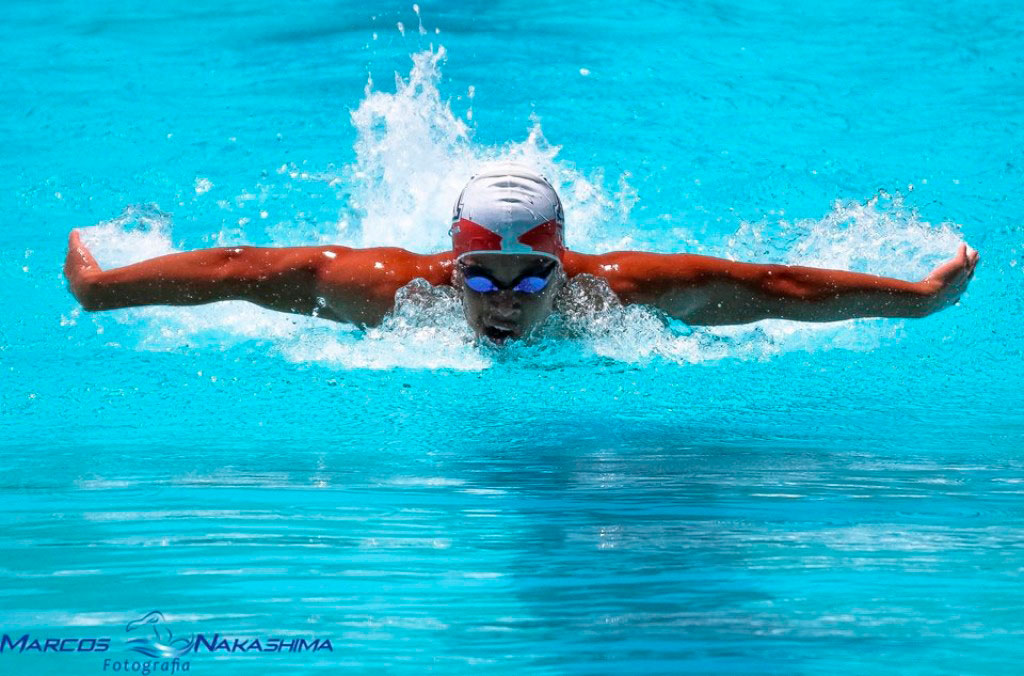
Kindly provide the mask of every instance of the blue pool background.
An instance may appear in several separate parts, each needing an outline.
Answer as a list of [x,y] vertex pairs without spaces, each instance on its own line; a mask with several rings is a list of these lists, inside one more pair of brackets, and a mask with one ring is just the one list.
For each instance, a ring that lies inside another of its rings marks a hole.
[[[653,672],[1007,673],[1024,659],[1022,394],[1024,16],[1019,3],[663,3],[421,3],[419,16],[407,3],[192,3],[169,9],[138,2],[37,4],[19,0],[5,5],[0,118],[0,301],[0,624],[6,633],[114,637],[113,657],[126,657],[124,623],[159,608],[176,631],[253,636],[331,636],[334,653],[194,657],[195,673],[324,673],[343,665],[359,671]],[[712,331],[662,325],[650,312],[615,310],[572,318],[579,330],[498,353],[471,345],[450,299],[419,290],[383,329],[369,332],[232,305],[80,314],[60,277],[67,231],[78,226],[104,265],[169,251],[222,244],[398,244],[424,252],[442,249],[453,192],[478,162],[501,155],[532,161],[553,177],[566,199],[570,245],[586,252],[628,246],[853,268],[902,277],[919,277],[966,238],[983,258],[962,305],[921,321],[863,321],[811,327],[778,322]],[[4,673],[96,673],[100,656],[2,654]]]

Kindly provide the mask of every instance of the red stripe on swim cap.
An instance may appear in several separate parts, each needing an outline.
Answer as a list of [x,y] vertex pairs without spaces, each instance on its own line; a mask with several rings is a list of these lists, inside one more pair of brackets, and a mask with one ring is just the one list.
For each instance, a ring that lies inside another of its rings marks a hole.
[[[510,251],[503,246],[502,236],[484,226],[462,217],[451,227],[453,253],[457,256],[470,251]],[[550,220],[535,226],[519,237],[518,241],[536,251],[551,254],[561,259],[564,254],[563,234],[564,226],[559,220]]]
[[564,253],[563,234],[563,224],[557,220],[549,220],[531,229],[519,237],[518,241],[530,247],[535,250],[552,254],[561,259]]
[[500,251],[502,237],[498,234],[475,222],[463,218],[458,220],[451,229],[453,251],[456,256],[469,251]]

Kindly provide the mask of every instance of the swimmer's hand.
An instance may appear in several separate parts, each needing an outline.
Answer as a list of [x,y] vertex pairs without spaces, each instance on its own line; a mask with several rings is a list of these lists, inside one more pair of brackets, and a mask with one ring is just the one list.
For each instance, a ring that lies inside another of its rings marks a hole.
[[71,292],[84,307],[89,308],[91,303],[88,293],[92,282],[102,270],[89,250],[82,242],[78,230],[72,230],[69,237],[68,249],[64,266],[64,273],[69,283]]
[[958,302],[973,276],[976,267],[979,260],[979,253],[965,244],[961,244],[956,255],[951,259],[937,267],[920,283],[932,300],[930,311],[937,312]]

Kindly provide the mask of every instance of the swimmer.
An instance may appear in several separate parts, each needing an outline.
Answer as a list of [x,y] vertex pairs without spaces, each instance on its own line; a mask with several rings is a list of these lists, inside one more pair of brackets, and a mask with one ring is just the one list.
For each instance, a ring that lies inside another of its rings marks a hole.
[[583,274],[601,278],[624,304],[646,304],[691,325],[730,325],[774,318],[814,322],[827,322],[866,317],[924,317],[956,303],[970,281],[980,256],[963,243],[954,257],[933,270],[924,280],[914,282],[853,272],[786,265],[745,263],[700,255],[621,251],[595,255],[566,250],[564,243],[564,216],[560,200],[550,182],[522,166],[506,164],[483,171],[471,179],[457,199],[450,229],[452,250],[426,256],[395,247],[357,248],[334,246],[273,248],[259,247],[214,248],[166,255],[118,268],[102,270],[76,231],[71,231],[64,271],[74,296],[88,312],[147,305],[194,305],[226,300],[245,300],[273,310],[308,315],[365,326],[377,325],[393,307],[397,291],[418,277],[434,285],[451,285],[460,293],[466,318],[475,333],[498,343],[525,337],[553,311],[554,300],[569,279]]

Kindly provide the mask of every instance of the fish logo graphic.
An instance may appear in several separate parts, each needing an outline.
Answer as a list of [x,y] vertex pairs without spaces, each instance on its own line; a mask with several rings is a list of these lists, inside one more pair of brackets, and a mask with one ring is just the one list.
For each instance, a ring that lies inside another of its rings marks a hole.
[[139,634],[134,638],[127,640],[130,649],[151,658],[175,658],[185,654],[191,649],[195,638],[191,635],[186,638],[174,638],[173,633],[167,625],[164,615],[159,611],[151,611],[140,618],[129,622],[126,626],[126,632],[135,632]]

